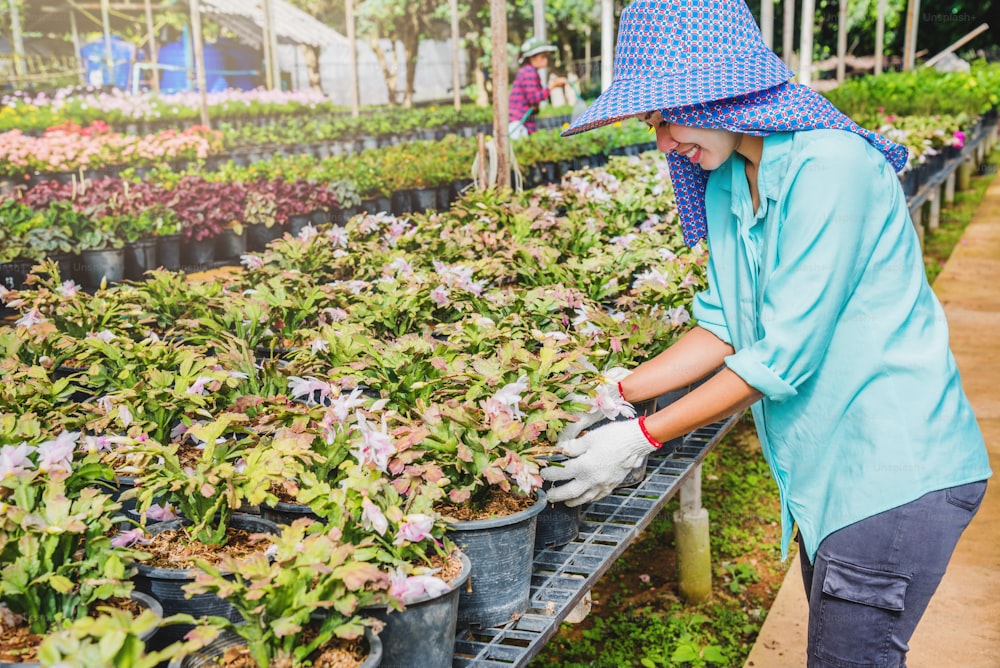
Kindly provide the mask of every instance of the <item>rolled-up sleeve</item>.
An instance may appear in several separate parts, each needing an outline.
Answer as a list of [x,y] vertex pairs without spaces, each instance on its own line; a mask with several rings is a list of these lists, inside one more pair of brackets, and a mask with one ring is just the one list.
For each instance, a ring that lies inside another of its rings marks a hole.
[[[712,288],[710,283],[710,288],[695,295],[692,304],[692,313],[699,326],[707,330],[724,342],[731,345],[732,340],[716,290]],[[708,264],[711,268],[711,259]]]
[[[725,359],[727,366],[773,401],[782,401],[797,394],[796,388],[813,374],[826,352],[845,305],[861,279],[873,248],[879,226],[864,225],[866,219],[886,220],[893,196],[892,191],[886,192],[885,163],[879,164],[859,141],[844,140],[817,142],[790,169],[783,190],[788,196],[772,205],[780,207],[778,232],[772,240],[777,261],[771,274],[761,278],[763,286],[759,309],[757,341]],[[883,179],[872,179],[873,173],[881,174]],[[863,163],[872,162],[874,170]]]

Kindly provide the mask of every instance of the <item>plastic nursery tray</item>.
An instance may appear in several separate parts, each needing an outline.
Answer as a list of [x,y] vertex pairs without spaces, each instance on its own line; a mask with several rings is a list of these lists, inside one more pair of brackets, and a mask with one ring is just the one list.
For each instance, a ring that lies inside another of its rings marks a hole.
[[739,417],[734,416],[690,433],[675,451],[665,456],[650,455],[644,480],[635,487],[618,489],[610,495],[585,507],[579,536],[567,545],[535,550],[529,608],[523,617],[502,626],[480,630],[460,630],[456,638],[453,668],[482,668],[524,666],[539,653],[575,606],[676,493],[687,476],[734,425]]

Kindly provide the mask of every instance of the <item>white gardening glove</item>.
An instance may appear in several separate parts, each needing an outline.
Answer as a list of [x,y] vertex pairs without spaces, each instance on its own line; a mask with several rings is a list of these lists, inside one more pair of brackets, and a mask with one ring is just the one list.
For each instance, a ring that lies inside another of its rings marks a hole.
[[[562,445],[567,442],[578,437],[582,432],[603,419],[610,416],[601,410],[596,404],[589,412],[574,414],[576,421],[566,425],[559,434],[557,438],[557,444]],[[606,386],[605,391],[614,395],[620,396],[616,385],[633,372],[621,367],[615,367],[602,374],[601,379]],[[592,403],[591,397],[579,394],[573,393],[566,397],[576,403]]]
[[561,485],[550,487],[546,493],[549,502],[564,501],[567,506],[576,506],[607,496],[628,476],[631,471],[642,464],[645,457],[656,449],[644,432],[637,418],[631,420],[610,423],[562,445],[563,452],[571,458],[561,465],[550,465],[541,470],[541,475],[544,480],[552,482],[569,481]]

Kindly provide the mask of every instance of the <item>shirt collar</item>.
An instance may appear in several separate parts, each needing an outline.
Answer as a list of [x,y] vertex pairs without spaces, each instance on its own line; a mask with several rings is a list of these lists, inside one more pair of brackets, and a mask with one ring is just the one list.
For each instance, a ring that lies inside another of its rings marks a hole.
[[[784,173],[788,162],[793,134],[792,132],[776,132],[764,136],[761,162],[758,172],[758,188],[761,196],[774,201],[778,200],[781,178],[769,178],[773,175],[779,175]],[[729,178],[721,179],[720,187],[724,190],[731,193],[733,188],[731,179],[743,176],[743,169],[736,169],[737,161],[735,153],[730,159],[727,166],[731,173]]]

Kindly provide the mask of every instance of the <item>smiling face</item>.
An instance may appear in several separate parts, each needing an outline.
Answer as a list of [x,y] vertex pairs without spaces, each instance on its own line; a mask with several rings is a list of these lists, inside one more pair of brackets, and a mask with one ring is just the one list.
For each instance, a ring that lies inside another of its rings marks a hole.
[[665,153],[672,151],[686,157],[706,170],[714,170],[725,162],[739,146],[742,135],[725,130],[696,128],[668,123],[663,120],[661,114],[657,111],[639,117],[655,130],[659,150]]

